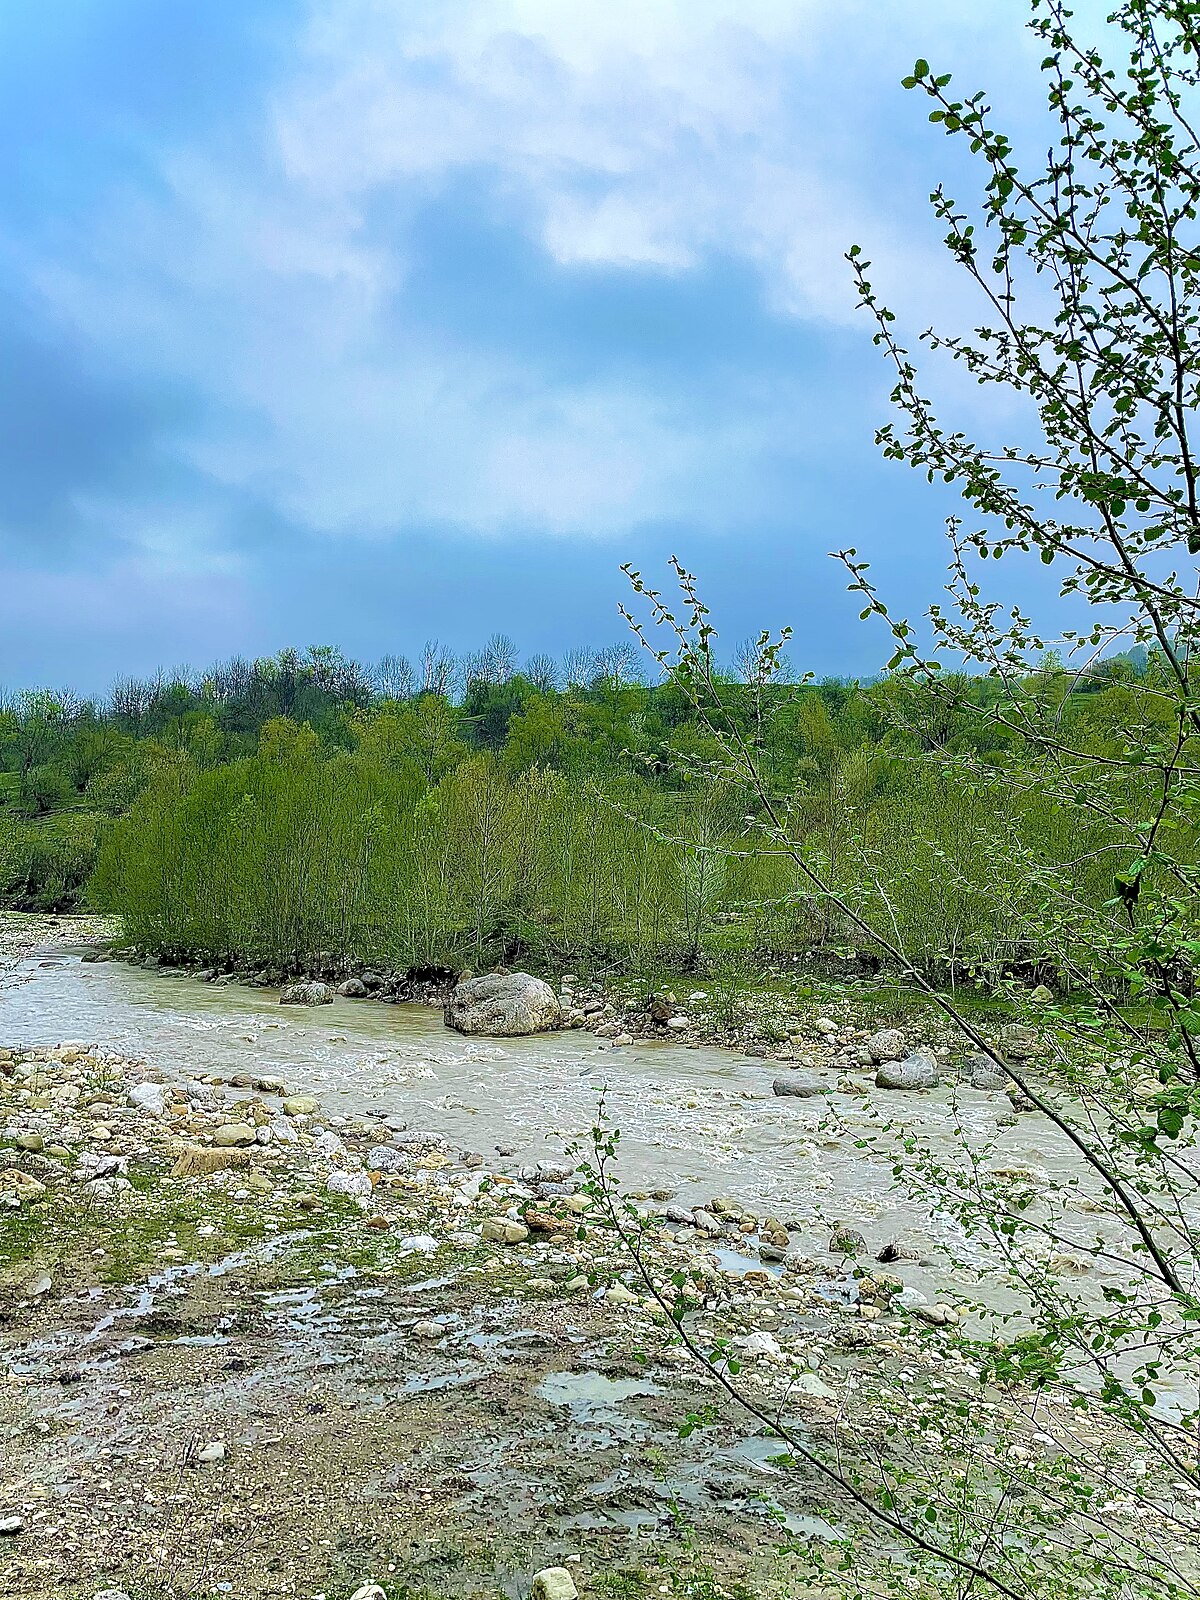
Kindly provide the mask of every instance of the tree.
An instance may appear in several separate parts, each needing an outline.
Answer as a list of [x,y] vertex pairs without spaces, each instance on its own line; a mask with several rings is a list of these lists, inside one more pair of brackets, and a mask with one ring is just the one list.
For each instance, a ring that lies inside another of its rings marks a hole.
[[[981,297],[986,321],[971,335],[926,333],[925,346],[1024,402],[1003,412],[1030,421],[1023,438],[977,443],[940,423],[857,246],[848,258],[897,380],[892,397],[904,420],[879,432],[884,455],[959,487],[971,516],[949,521],[950,602],[931,605],[924,629],[892,613],[857,550],[840,552],[866,617],[883,620],[895,645],[890,669],[926,718],[927,761],[996,806],[1016,782],[1054,807],[1109,875],[1108,903],[1087,905],[1076,890],[1082,860],[1038,858],[1010,838],[1004,864],[1030,891],[1013,911],[1060,993],[1004,987],[1043,1039],[1041,1062],[1019,1060],[989,1024],[937,990],[909,950],[881,879],[877,902],[843,893],[809,847],[794,804],[771,786],[715,665],[715,627],[693,577],[676,563],[682,608],[630,575],[671,644],[662,650],[637,618],[629,618],[721,743],[723,784],[740,784],[763,851],[791,861],[798,891],[822,899],[1053,1124],[1073,1163],[1035,1199],[1018,1195],[966,1145],[950,1163],[912,1137],[893,1149],[898,1176],[966,1234],[986,1239],[995,1271],[1006,1275],[1029,1321],[1024,1331],[993,1321],[984,1340],[958,1340],[984,1382],[1007,1384],[1008,1431],[1039,1439],[1036,1456],[996,1448],[997,1423],[969,1405],[924,1404],[876,1457],[846,1433],[816,1443],[775,1419],[780,1437],[830,1491],[832,1503],[882,1524],[905,1541],[897,1557],[854,1548],[863,1588],[933,1586],[1017,1596],[1195,1594],[1196,1568],[1176,1555],[1200,1537],[1197,1382],[1200,1377],[1200,1208],[1195,1153],[1200,1100],[1200,1011],[1195,1004],[1200,936],[1200,704],[1196,679],[1200,616],[1194,560],[1200,549],[1195,413],[1200,393],[1200,142],[1192,119],[1200,76],[1200,9],[1176,0],[1124,0],[1109,21],[1128,56],[1118,69],[1080,39],[1061,0],[1030,0],[1055,141],[1044,169],[1023,173],[984,96],[953,99],[948,77],[919,60],[905,85],[929,96],[932,123],[964,142],[982,172],[980,203],[970,210],[939,187],[931,197],[951,255]],[[1162,676],[1130,682],[1133,732],[1114,755],[1071,737],[1072,679],[1129,641],[1162,653]],[[984,592],[984,573],[1033,552],[1089,610],[1086,623],[1062,639],[1074,670],[1038,668],[1048,645],[1018,606]],[[973,725],[1020,738],[1026,767],[997,774],[955,730]],[[1104,1267],[1104,1286],[1081,1285],[1062,1264],[1063,1251]],[[997,692],[940,669],[947,655],[982,670]],[[720,1381],[754,1408],[725,1367]],[[921,1429],[937,1430],[938,1450],[920,1444]],[[1082,1193],[1096,1219],[1077,1224]],[[1108,1506],[1118,1485],[1129,1512]]]

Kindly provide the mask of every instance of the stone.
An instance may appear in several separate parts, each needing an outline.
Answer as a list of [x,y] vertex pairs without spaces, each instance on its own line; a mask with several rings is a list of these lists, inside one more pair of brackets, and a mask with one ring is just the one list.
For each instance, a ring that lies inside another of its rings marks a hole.
[[340,1194],[350,1198],[361,1199],[371,1195],[373,1187],[369,1174],[364,1171],[349,1171],[338,1169],[331,1172],[325,1183],[326,1191],[333,1194]]
[[881,1063],[875,1077],[875,1085],[880,1088],[895,1090],[922,1090],[936,1086],[939,1080],[939,1068],[933,1058],[924,1052],[914,1052],[901,1060],[894,1060]]
[[350,1600],[387,1600],[386,1594],[383,1588],[374,1582],[369,1582],[362,1585],[351,1595]]
[[301,1094],[289,1097],[282,1102],[282,1109],[287,1115],[293,1117],[312,1115],[318,1111],[319,1103],[315,1097]]
[[878,1031],[868,1038],[866,1048],[873,1062],[880,1063],[900,1060],[906,1055],[907,1045],[903,1034],[900,1029],[891,1028]]
[[203,1445],[196,1453],[195,1459],[200,1463],[209,1464],[214,1464],[224,1461],[226,1454],[226,1447],[223,1441],[217,1440]]
[[34,1133],[23,1133],[16,1136],[15,1145],[17,1149],[29,1153],[41,1153],[45,1148],[45,1142],[41,1135]]
[[773,1094],[778,1097],[812,1097],[827,1091],[826,1082],[814,1073],[802,1071],[794,1071],[786,1077],[775,1078],[772,1085]]
[[775,1360],[781,1359],[783,1352],[777,1340],[770,1333],[761,1330],[735,1339],[734,1344],[744,1355],[764,1357]]
[[893,1307],[908,1311],[919,1311],[928,1305],[927,1297],[920,1290],[913,1286],[907,1286],[891,1298]]
[[337,992],[340,996],[347,998],[364,998],[368,993],[367,987],[359,977],[349,977],[338,985]]
[[550,1567],[540,1571],[533,1577],[530,1590],[531,1600],[577,1600],[578,1590],[570,1573],[565,1567]]
[[22,1204],[36,1199],[46,1193],[46,1186],[31,1175],[17,1169],[0,1170],[0,1195],[8,1194],[15,1196],[17,1204]]
[[213,1143],[216,1148],[227,1148],[248,1146],[255,1142],[255,1128],[245,1123],[225,1124],[218,1128],[213,1135]]
[[1015,1060],[1027,1059],[1037,1052],[1039,1042],[1036,1030],[1026,1024],[1015,1023],[1007,1025],[1000,1030],[999,1040],[1002,1052]]
[[456,985],[445,1007],[444,1018],[448,1026],[462,1033],[502,1037],[524,1036],[558,1028],[562,1019],[561,1006],[549,984],[527,974],[518,973],[494,974],[464,980]]
[[416,1321],[411,1330],[414,1337],[425,1340],[434,1340],[442,1338],[448,1331],[444,1324],[434,1319]]
[[690,1025],[689,1018],[685,1015],[679,1014],[669,1018],[666,1025],[669,1030],[676,1032],[683,1032],[687,1030]]
[[221,1170],[242,1165],[249,1159],[246,1151],[241,1148],[225,1148],[217,1149],[189,1146],[179,1151],[170,1176],[177,1178],[197,1176],[206,1176]]
[[920,1260],[921,1252],[915,1248],[898,1240],[892,1240],[885,1244],[877,1254],[876,1260],[882,1263],[888,1263],[900,1260]]
[[92,1600],[132,1600],[126,1591],[111,1588],[97,1592],[92,1598]]
[[1002,1090],[1008,1087],[1011,1081],[1006,1074],[987,1055],[977,1054],[969,1058],[966,1064],[969,1082],[972,1087],[981,1090]]
[[280,995],[280,1004],[291,1005],[317,1006],[332,1003],[334,996],[334,990],[330,985],[323,982],[300,982],[291,984],[284,988]]
[[524,1224],[511,1219],[499,1218],[489,1218],[481,1226],[481,1236],[484,1241],[511,1244],[524,1243],[529,1237],[529,1230]]
[[866,1242],[861,1232],[846,1224],[840,1223],[835,1225],[829,1244],[830,1251],[852,1257],[866,1250]]
[[370,1170],[388,1174],[398,1173],[407,1170],[412,1158],[405,1153],[387,1145],[380,1145],[369,1149],[366,1155],[366,1164]]
[[19,1515],[14,1514],[0,1518],[0,1536],[14,1536],[20,1533],[24,1527],[24,1519]]
[[607,1302],[614,1304],[628,1305],[638,1303],[638,1295],[619,1282],[613,1284],[605,1293],[604,1297]]

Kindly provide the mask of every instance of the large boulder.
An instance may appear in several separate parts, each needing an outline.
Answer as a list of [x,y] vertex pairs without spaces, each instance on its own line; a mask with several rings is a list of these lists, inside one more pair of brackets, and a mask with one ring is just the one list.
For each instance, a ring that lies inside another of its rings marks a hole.
[[452,991],[444,1013],[446,1024],[462,1033],[501,1037],[529,1035],[557,1028],[562,1020],[560,1004],[553,990],[542,980],[520,972],[501,975],[486,975],[463,980]]
[[935,1060],[925,1052],[915,1051],[902,1060],[881,1063],[876,1074],[876,1087],[897,1090],[919,1090],[933,1087],[939,1082],[939,1069]]
[[280,996],[280,1004],[314,1006],[332,1003],[334,999],[334,990],[329,984],[318,981],[294,983],[285,987]]

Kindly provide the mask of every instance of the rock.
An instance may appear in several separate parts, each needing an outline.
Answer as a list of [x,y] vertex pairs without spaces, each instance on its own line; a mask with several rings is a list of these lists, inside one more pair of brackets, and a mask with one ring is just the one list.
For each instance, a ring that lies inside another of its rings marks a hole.
[[1039,1044],[1038,1035],[1035,1029],[1025,1024],[1014,1023],[1007,1025],[1000,1030],[999,1040],[1002,1051],[1014,1060],[1028,1059],[1036,1052]]
[[195,1461],[206,1464],[214,1464],[224,1461],[226,1454],[226,1447],[223,1441],[215,1440],[204,1445],[196,1452]]
[[760,1356],[775,1360],[781,1359],[783,1352],[775,1337],[766,1331],[757,1331],[751,1334],[734,1339],[733,1344],[746,1356]]
[[425,1340],[433,1340],[442,1338],[447,1332],[447,1328],[443,1323],[430,1319],[416,1322],[411,1330],[414,1337]]
[[255,1128],[243,1122],[220,1126],[213,1135],[213,1144],[217,1149],[248,1146],[255,1142]]
[[126,1591],[115,1589],[106,1589],[96,1593],[91,1600],[132,1600]]
[[629,1289],[623,1284],[616,1282],[605,1292],[604,1299],[609,1303],[622,1305],[637,1304],[639,1299],[638,1295]]
[[529,1237],[529,1230],[524,1224],[511,1219],[499,1218],[489,1218],[481,1225],[481,1239],[490,1242],[498,1242],[506,1244],[517,1244],[525,1242]]
[[539,1571],[532,1580],[531,1589],[531,1600],[577,1600],[578,1592],[574,1581],[569,1571],[562,1567],[551,1567]]
[[319,1104],[315,1097],[304,1095],[296,1095],[285,1099],[282,1104],[282,1109],[288,1116],[295,1117],[311,1115],[317,1112]]
[[285,1083],[283,1079],[274,1075],[259,1076],[255,1081],[254,1087],[261,1093],[281,1094],[285,1093]]
[[917,1288],[908,1286],[892,1297],[892,1305],[906,1311],[918,1311],[928,1305],[927,1297]]
[[24,1526],[24,1521],[22,1517],[16,1514],[0,1518],[0,1536],[14,1536],[21,1532]]
[[366,985],[357,977],[349,977],[338,986],[337,993],[341,996],[347,998],[364,998],[368,993]]
[[48,1275],[43,1274],[25,1283],[22,1291],[27,1298],[34,1299],[40,1298],[50,1292],[53,1287],[53,1279]]
[[898,1090],[919,1090],[935,1087],[939,1079],[938,1065],[931,1056],[923,1052],[914,1052],[901,1060],[894,1060],[881,1063],[876,1074],[875,1083],[878,1088]]
[[824,1080],[814,1073],[802,1071],[794,1071],[786,1077],[775,1078],[772,1085],[773,1095],[780,1097],[811,1097],[826,1092],[827,1086]]
[[966,1064],[969,1084],[973,1087],[980,1090],[1002,1090],[1008,1087],[1011,1081],[1005,1073],[986,1055],[976,1054],[969,1058]]
[[881,1263],[888,1263],[900,1260],[920,1260],[921,1252],[915,1248],[898,1240],[893,1240],[885,1244],[877,1254],[876,1259]]
[[903,1033],[898,1029],[893,1028],[881,1030],[870,1036],[865,1045],[872,1061],[878,1063],[897,1061],[905,1056],[907,1047]]
[[0,1170],[0,1195],[14,1195],[18,1205],[34,1200],[46,1193],[46,1186],[30,1175],[17,1169]]
[[1055,998],[1053,991],[1046,984],[1038,984],[1031,993],[1030,998],[1034,1003],[1045,1005],[1052,1004]]
[[383,1588],[374,1582],[369,1582],[359,1587],[351,1596],[349,1600],[387,1600],[386,1594]]
[[679,1014],[669,1018],[666,1025],[669,1030],[676,1032],[682,1032],[687,1030],[690,1025],[689,1018],[685,1015]]
[[316,1006],[333,1002],[334,990],[330,985],[323,982],[300,982],[289,985],[282,990],[279,1004],[293,1005]]
[[29,1153],[42,1153],[45,1148],[45,1142],[41,1135],[34,1133],[25,1133],[17,1136],[15,1143],[16,1149]]
[[524,1036],[558,1028],[562,1018],[559,1002],[552,989],[540,979],[520,972],[472,978],[459,983],[451,993],[444,1014],[446,1025],[462,1033],[501,1037]]
[[363,1170],[353,1171],[338,1169],[331,1172],[325,1183],[326,1191],[333,1194],[340,1194],[355,1199],[365,1198],[371,1195],[373,1187],[369,1174]]
[[[670,1001],[661,997],[652,997],[647,1005],[647,1012],[653,1022],[665,1025],[675,1009]],[[585,1005],[585,1011],[590,1008]]]
[[861,1232],[846,1224],[840,1223],[835,1225],[829,1244],[830,1251],[849,1256],[854,1256],[866,1250],[866,1242]]
[[367,1150],[366,1163],[369,1169],[383,1173],[397,1173],[406,1170],[410,1163],[410,1157],[403,1152],[387,1145],[380,1145]]

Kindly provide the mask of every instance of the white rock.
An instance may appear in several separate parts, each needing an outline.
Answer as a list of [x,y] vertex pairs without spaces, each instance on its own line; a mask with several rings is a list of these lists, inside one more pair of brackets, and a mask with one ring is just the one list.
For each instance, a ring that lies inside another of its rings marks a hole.
[[201,1463],[210,1464],[218,1463],[224,1460],[226,1456],[226,1447],[223,1441],[215,1440],[204,1445],[196,1452],[196,1460]]
[[167,1090],[164,1085],[152,1082],[143,1082],[136,1085],[129,1091],[128,1100],[131,1106],[149,1112],[152,1116],[161,1117],[165,1114],[167,1103]]
[[736,1347],[746,1355],[766,1357],[772,1359],[780,1359],[783,1353],[778,1341],[770,1334],[764,1331],[757,1331],[751,1334],[733,1340]]
[[679,1014],[668,1019],[666,1026],[670,1030],[678,1032],[686,1031],[690,1024],[687,1015]]
[[370,1196],[373,1188],[370,1177],[365,1171],[350,1171],[339,1169],[332,1171],[324,1184],[328,1193],[340,1194],[353,1198],[366,1198]]
[[618,1304],[633,1304],[638,1302],[639,1297],[624,1285],[620,1283],[614,1283],[606,1292],[604,1297],[609,1303]]
[[24,1521],[22,1517],[14,1514],[0,1519],[0,1536],[12,1536],[21,1532],[24,1526]]
[[368,1582],[357,1589],[351,1596],[349,1600],[387,1600],[384,1589],[376,1583]]
[[541,1570],[535,1575],[531,1585],[531,1600],[577,1600],[578,1592],[570,1572],[564,1567],[554,1567]]

